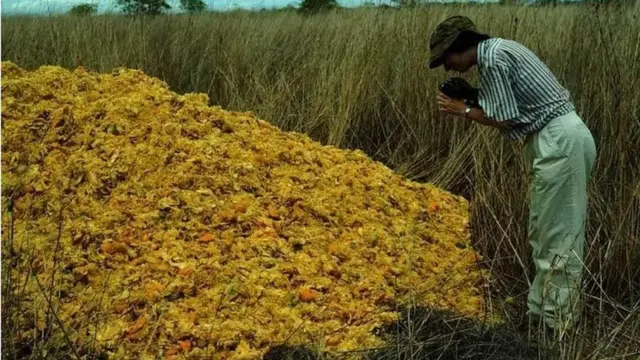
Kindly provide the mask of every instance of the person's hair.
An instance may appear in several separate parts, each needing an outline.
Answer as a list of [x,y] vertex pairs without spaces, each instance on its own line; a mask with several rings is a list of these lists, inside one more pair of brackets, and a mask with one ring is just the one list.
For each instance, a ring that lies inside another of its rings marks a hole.
[[448,53],[461,53],[485,40],[489,39],[491,36],[476,33],[472,31],[465,31],[460,33],[456,39],[453,43],[447,50]]

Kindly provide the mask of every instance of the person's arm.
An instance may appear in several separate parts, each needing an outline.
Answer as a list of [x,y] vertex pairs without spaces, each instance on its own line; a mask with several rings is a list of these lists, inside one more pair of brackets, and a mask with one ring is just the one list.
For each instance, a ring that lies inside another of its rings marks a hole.
[[[509,74],[509,69],[504,62],[497,61],[490,66],[485,67],[481,73],[480,80],[481,85],[479,90],[478,99],[478,108],[473,107],[467,118],[484,125],[491,126],[503,130],[507,130],[512,124],[517,123],[516,119],[520,116],[517,101],[513,92],[511,81]],[[441,93],[438,97],[438,102],[441,111],[458,116],[465,117],[465,110],[466,106],[462,100],[450,98]]]
[[502,121],[494,121],[486,117],[483,109],[478,107],[473,107],[469,114],[465,114],[466,106],[463,100],[450,98],[443,94],[438,95],[438,102],[440,111],[471,120],[486,126],[491,126],[503,130],[507,130],[511,122],[510,120]]
[[[510,121],[503,121],[501,122],[493,121],[485,117],[484,109],[474,107],[466,116],[467,119],[471,120],[483,125],[494,127],[499,129],[504,130],[508,129]],[[466,115],[461,115],[464,116]]]

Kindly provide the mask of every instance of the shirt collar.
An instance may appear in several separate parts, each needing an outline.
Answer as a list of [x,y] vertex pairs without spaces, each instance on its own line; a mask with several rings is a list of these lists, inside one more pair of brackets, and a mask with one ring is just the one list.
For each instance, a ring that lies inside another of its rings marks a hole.
[[478,44],[477,57],[477,64],[478,68],[482,68],[486,66],[488,54],[490,47],[496,42],[500,40],[499,38],[491,38],[486,40],[482,41]]

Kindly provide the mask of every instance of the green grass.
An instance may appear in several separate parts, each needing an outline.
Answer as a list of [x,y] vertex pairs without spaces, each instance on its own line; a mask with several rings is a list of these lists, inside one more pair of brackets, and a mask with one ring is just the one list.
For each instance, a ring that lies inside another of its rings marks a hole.
[[[135,19],[114,15],[90,17],[3,17],[2,22],[2,57],[30,70],[47,63],[73,68],[79,63],[92,70],[106,72],[121,66],[143,69],[147,74],[161,78],[176,92],[206,92],[213,104],[236,110],[249,110],[287,130],[303,131],[323,143],[348,148],[359,148],[412,179],[433,182],[472,201],[472,238],[497,280],[490,292],[494,307],[516,328],[526,307],[526,291],[533,276],[527,234],[528,195],[521,143],[504,140],[496,131],[439,114],[435,100],[438,83],[452,74],[426,69],[428,36],[437,23],[452,14],[466,14],[491,35],[514,39],[533,49],[570,90],[578,110],[595,137],[599,155],[591,184],[586,263],[588,274],[585,286],[587,305],[578,336],[556,348],[563,359],[634,359],[640,356],[640,205],[640,27],[640,5],[618,8],[570,6],[542,8],[491,6],[433,6],[424,8],[380,10],[373,8],[338,11],[309,17],[290,12],[236,12]],[[500,301],[509,295],[515,297],[515,305]],[[464,75],[477,85],[476,73]]]

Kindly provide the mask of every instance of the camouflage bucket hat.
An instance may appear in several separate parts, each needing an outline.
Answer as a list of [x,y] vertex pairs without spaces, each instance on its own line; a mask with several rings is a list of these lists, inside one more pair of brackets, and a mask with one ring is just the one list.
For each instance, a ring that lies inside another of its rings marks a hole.
[[444,56],[449,47],[450,47],[461,33],[466,32],[472,32],[478,35],[487,35],[477,31],[475,24],[467,17],[463,16],[454,16],[445,20],[438,25],[431,35],[429,47],[430,47],[430,52],[429,67],[433,69],[442,65]]

